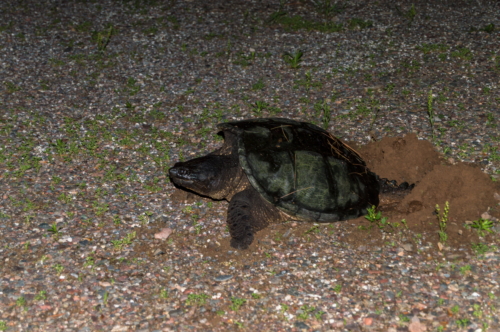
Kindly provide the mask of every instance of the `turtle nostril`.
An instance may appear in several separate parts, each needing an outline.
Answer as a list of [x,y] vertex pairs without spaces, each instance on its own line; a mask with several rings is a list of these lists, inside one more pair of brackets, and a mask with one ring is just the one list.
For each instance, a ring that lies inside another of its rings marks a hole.
[[182,169],[174,167],[169,170],[170,177],[171,176],[176,177],[181,176],[183,172]]

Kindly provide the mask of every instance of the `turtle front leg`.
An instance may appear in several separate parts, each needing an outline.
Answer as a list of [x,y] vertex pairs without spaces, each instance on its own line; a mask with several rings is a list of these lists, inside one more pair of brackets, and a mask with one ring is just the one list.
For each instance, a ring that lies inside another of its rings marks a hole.
[[238,249],[247,249],[253,241],[256,232],[266,227],[270,222],[280,222],[286,220],[287,216],[282,213],[275,207],[269,203],[253,188],[247,188],[233,196],[229,204],[227,216],[227,221],[231,237],[231,247]]
[[248,247],[253,241],[257,223],[252,212],[252,209],[259,208],[252,204],[254,193],[255,195],[255,190],[251,189],[246,189],[234,195],[229,204],[226,221],[228,225],[231,238],[231,247],[238,249],[247,249]]

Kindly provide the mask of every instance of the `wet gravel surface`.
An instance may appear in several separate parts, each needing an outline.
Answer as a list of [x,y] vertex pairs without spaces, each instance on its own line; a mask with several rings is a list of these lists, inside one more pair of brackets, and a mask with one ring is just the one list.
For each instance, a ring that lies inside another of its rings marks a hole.
[[341,241],[350,223],[314,226],[295,223],[273,226],[259,234],[258,244],[245,252],[231,250],[224,221],[227,203],[179,193],[170,182],[165,173],[174,162],[207,153],[221,144],[213,129],[218,122],[254,117],[286,117],[318,124],[341,138],[358,143],[413,132],[423,139],[429,139],[446,158],[475,163],[495,180],[499,178],[500,58],[500,4],[496,1],[397,1],[306,2],[248,1],[172,1],[165,2],[145,1],[2,1],[0,14],[0,331],[222,331],[229,330],[286,331],[500,331],[499,313],[500,245],[498,227],[482,243],[439,251],[422,240],[410,245],[406,233],[390,236],[383,245],[352,247]]

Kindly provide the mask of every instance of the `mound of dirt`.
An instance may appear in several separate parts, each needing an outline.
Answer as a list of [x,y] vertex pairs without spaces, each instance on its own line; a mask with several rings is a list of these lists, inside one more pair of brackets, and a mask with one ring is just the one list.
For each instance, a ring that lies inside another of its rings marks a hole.
[[370,143],[362,147],[358,150],[366,162],[369,168],[381,177],[400,182],[417,183],[429,172],[433,170],[434,166],[441,164],[443,161],[430,142],[418,139],[415,134],[410,134],[404,137],[386,137],[379,141]]
[[[388,219],[389,224],[396,222],[401,225],[404,218],[409,229],[426,237],[427,242],[438,243],[439,220],[435,210],[438,203],[442,215],[447,201],[449,205],[449,212],[446,232],[448,236],[447,245],[456,246],[478,240],[476,231],[464,225],[478,219],[486,212],[492,220],[496,220],[500,215],[499,200],[495,198],[500,192],[500,184],[491,180],[489,176],[474,165],[462,163],[451,164],[439,155],[430,142],[418,139],[413,133],[403,137],[387,137],[359,148],[360,153],[366,161],[369,168],[381,177],[400,182],[406,181],[415,184],[414,189],[407,195],[403,197],[381,197],[381,204],[379,208]],[[348,242],[358,242],[363,231],[358,229],[348,236]],[[365,218],[359,218],[355,221],[365,227],[370,224]]]

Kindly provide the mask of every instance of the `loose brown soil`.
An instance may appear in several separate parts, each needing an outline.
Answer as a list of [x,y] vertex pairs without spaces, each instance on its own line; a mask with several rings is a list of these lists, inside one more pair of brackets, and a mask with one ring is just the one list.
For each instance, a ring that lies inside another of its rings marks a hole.
[[[415,134],[410,134],[404,137],[387,137],[377,142],[373,142],[358,149],[370,168],[381,177],[402,182],[406,181],[415,184],[414,189],[402,199],[392,200],[382,196],[379,209],[383,211],[383,215],[389,217],[388,222],[393,223],[398,223],[404,228],[401,220],[406,220],[407,227],[414,233],[414,237],[425,237],[426,241],[435,244],[439,241],[439,223],[435,204],[439,205],[442,216],[446,202],[450,205],[446,232],[449,237],[445,245],[454,246],[465,245],[469,247],[471,243],[478,241],[477,231],[465,226],[472,221],[480,218],[482,214],[486,212],[494,218],[500,216],[498,205],[499,201],[494,198],[495,193],[500,193],[500,187],[498,183],[493,181],[474,164],[457,163],[452,160],[445,160],[434,149],[430,142],[423,140],[419,140]],[[366,244],[366,232],[355,227],[346,240],[351,243]],[[370,238],[376,242],[380,242],[384,232],[370,232]],[[354,221],[359,225],[370,226],[364,217]],[[392,227],[386,227],[388,231]]]

